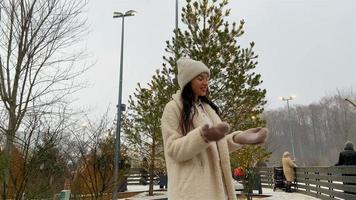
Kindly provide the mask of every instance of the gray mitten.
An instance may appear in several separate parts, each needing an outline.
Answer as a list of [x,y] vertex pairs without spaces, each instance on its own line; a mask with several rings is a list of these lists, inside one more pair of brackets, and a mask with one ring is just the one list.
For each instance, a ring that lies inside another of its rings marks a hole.
[[236,143],[243,144],[259,144],[264,143],[267,137],[268,133],[269,132],[267,128],[262,128],[258,127],[260,128],[253,128],[246,130],[243,132],[239,134],[234,136],[234,138],[233,138]]
[[223,138],[228,132],[230,128],[230,127],[227,123],[223,122],[222,122],[210,128],[209,127],[208,125],[203,126],[202,129],[202,136],[206,142],[215,141],[217,141]]

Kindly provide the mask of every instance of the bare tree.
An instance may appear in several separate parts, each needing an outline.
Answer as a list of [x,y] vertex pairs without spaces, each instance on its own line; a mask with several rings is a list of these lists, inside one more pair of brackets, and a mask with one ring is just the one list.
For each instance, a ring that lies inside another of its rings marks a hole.
[[[73,67],[74,62],[82,55],[79,51],[67,50],[79,41],[85,30],[85,20],[82,15],[83,9],[87,1],[57,0],[4,0],[0,2],[1,11],[0,34],[0,90],[1,108],[4,112],[4,122],[0,124],[1,133],[5,135],[5,146],[4,155],[7,159],[7,166],[11,161],[11,150],[22,122],[29,110],[35,110],[44,106],[52,106],[58,103],[64,103],[66,96],[81,88],[81,85],[77,83],[75,78],[82,73],[82,69],[77,69]],[[3,174],[4,178],[3,185],[3,198],[6,198],[6,191],[9,175],[9,167],[5,167]]]
[[[104,195],[112,192],[114,184],[112,175],[114,166],[114,150],[113,148],[115,140],[113,132],[113,121],[109,119],[106,112],[100,119],[95,121],[87,118],[85,120],[80,126],[73,126],[72,131],[73,141],[75,141],[75,153],[72,158],[72,159],[75,164],[75,175],[73,178],[71,187],[73,194],[77,195],[82,194],[90,196],[91,199],[102,199]],[[121,169],[128,169],[127,155],[125,152],[125,147],[124,145],[121,152],[122,158]],[[122,183],[126,171],[122,170],[119,177],[119,183]]]

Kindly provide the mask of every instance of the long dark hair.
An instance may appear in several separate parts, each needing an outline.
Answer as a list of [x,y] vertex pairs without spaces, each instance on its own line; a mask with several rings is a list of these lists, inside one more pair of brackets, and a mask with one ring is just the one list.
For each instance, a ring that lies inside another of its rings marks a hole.
[[[194,105],[193,107],[194,101],[194,93],[191,86],[191,82],[189,82],[189,83],[185,85],[181,93],[183,108],[181,114],[180,126],[182,131],[183,135],[185,135],[190,131],[193,126],[193,122],[192,120],[197,111],[195,107]],[[218,115],[220,115],[219,108],[211,101],[205,96],[199,96],[200,101],[206,103],[212,107]]]

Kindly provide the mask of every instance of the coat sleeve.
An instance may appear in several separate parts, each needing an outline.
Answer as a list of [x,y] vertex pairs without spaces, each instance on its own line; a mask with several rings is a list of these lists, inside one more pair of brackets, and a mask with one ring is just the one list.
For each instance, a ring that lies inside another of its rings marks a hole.
[[228,146],[228,149],[230,153],[231,153],[239,149],[239,147],[240,149],[242,145],[238,143],[234,142],[233,138],[236,134],[237,135],[243,131],[236,131],[234,132],[233,132],[227,135],[226,138]]
[[202,151],[209,146],[209,143],[205,142],[201,135],[201,131],[202,127],[198,127],[188,132],[184,137],[181,133],[179,127],[179,108],[174,104],[176,103],[172,102],[167,104],[164,110],[161,121],[161,125],[164,144],[164,149],[169,157],[178,162],[185,161],[191,159]]
[[288,162],[290,166],[290,167],[295,168],[298,166],[291,160],[291,157],[290,159],[289,157]]
[[340,165],[344,165],[344,156],[341,152],[339,155],[339,159],[337,164],[336,165],[336,166]]

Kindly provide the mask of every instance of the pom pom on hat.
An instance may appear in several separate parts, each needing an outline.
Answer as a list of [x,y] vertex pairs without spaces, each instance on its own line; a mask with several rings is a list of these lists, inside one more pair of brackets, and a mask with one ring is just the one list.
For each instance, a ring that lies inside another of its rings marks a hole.
[[181,58],[177,60],[178,77],[178,83],[181,89],[183,89],[185,85],[195,78],[197,76],[200,74],[205,72],[206,73],[210,76],[210,71],[208,67],[203,63],[201,61],[197,61],[189,58]]

